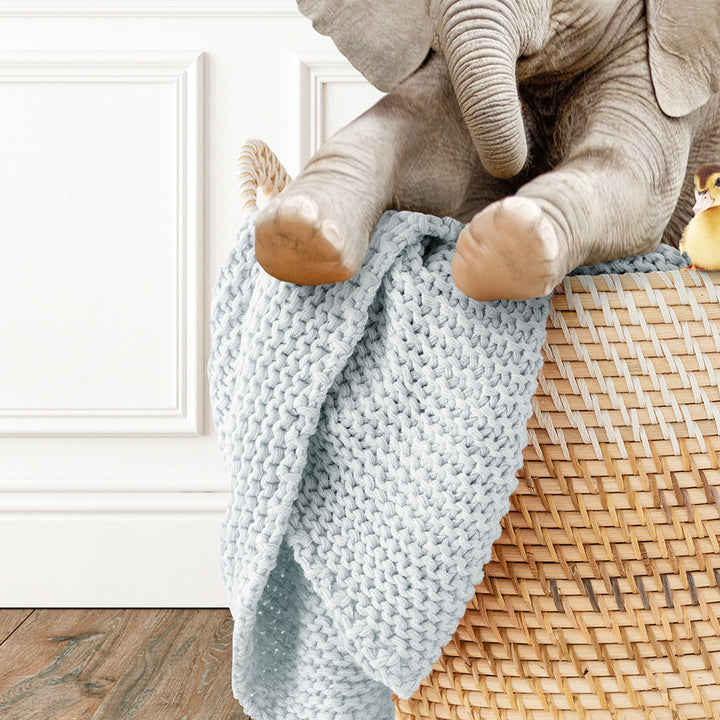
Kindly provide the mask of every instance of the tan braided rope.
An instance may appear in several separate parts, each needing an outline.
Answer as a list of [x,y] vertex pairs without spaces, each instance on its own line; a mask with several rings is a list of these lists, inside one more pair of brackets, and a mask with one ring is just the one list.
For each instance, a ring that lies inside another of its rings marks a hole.
[[258,190],[262,191],[264,196],[269,199],[281,192],[291,180],[287,172],[274,153],[261,139],[249,139],[242,146],[237,162],[237,185],[243,213],[246,214],[257,209],[257,198]]
[[[566,278],[553,297],[544,354],[519,484],[483,577],[456,632],[431,671],[410,700],[395,698],[397,720],[720,720],[720,285],[720,273],[678,272]],[[271,197],[289,181],[277,159],[261,141],[248,141],[239,162],[240,198],[254,197],[258,187]]]

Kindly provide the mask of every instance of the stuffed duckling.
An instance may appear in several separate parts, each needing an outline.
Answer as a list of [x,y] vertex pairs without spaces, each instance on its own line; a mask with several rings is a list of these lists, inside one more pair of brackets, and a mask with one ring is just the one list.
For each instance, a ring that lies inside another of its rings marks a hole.
[[694,208],[695,216],[685,228],[678,248],[689,255],[691,259],[691,268],[702,270],[720,270],[720,165],[710,164],[699,168],[694,177],[696,202]]

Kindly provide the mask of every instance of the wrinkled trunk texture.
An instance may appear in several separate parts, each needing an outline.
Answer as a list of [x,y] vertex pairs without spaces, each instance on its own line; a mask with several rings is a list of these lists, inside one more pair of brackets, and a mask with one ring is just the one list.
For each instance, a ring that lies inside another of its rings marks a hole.
[[514,18],[505,4],[499,0],[485,8],[478,7],[477,1],[457,0],[444,3],[441,20],[440,46],[447,60],[455,92],[466,123],[482,163],[488,172],[499,178],[508,178],[520,172],[527,158],[527,144],[516,80],[516,64],[520,51],[519,35]]

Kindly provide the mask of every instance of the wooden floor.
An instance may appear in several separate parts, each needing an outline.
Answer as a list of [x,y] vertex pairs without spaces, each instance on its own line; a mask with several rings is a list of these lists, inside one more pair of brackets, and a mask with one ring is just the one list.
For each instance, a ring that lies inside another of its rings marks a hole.
[[232,619],[227,609],[0,609],[0,719],[5,720],[241,720],[246,717],[231,692],[231,655]]

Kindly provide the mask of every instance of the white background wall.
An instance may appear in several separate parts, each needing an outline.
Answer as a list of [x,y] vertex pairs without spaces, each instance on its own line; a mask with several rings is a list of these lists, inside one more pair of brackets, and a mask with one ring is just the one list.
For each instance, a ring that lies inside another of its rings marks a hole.
[[0,584],[0,607],[135,606],[225,606],[219,567],[219,532],[229,495],[210,415],[205,372],[209,347],[209,311],[212,287],[241,221],[234,162],[245,138],[258,136],[268,142],[294,176],[321,140],[380,97],[297,11],[291,0],[174,1],[0,1]]

